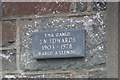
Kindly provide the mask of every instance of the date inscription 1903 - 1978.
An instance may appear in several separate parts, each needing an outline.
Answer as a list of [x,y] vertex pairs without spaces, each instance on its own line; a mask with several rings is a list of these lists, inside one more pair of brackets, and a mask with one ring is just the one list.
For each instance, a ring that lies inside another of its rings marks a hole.
[[79,57],[84,57],[85,55],[85,30],[83,29],[79,29],[81,30],[69,30],[53,31],[47,31],[33,32],[32,39],[32,44],[33,58],[36,59],[41,59],[56,58],[64,58]]

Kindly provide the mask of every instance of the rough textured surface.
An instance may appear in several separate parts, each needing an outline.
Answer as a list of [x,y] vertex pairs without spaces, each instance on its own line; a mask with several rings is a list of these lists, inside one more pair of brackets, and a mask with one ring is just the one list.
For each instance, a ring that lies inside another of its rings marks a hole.
[[33,3],[29,2],[25,3],[26,2],[20,2],[22,3],[16,2],[10,3],[4,2],[3,5],[3,12],[2,12],[4,17],[7,16],[21,16],[28,15],[26,16],[30,15],[43,14],[47,14],[54,13],[52,14],[57,13],[64,13],[69,12],[70,7],[70,3],[64,2],[58,2],[60,3],[54,2],[39,2],[41,3],[35,2],[31,2]]
[[34,75],[34,78],[73,78],[72,74],[70,73],[52,73],[50,74],[37,74],[25,75],[22,77],[27,78],[32,78]]
[[15,21],[2,21],[2,26],[1,25],[0,27],[2,27],[2,41],[3,46],[6,45],[7,47],[7,43],[9,46],[10,43],[15,41],[16,35],[16,25]]
[[16,50],[12,49],[14,50],[8,50],[2,51],[2,55],[1,53],[0,56],[2,56],[2,68],[3,72],[5,70],[11,71],[12,70],[16,70]]
[[96,70],[94,71],[90,71],[89,74],[89,78],[106,78],[107,76],[107,71]]
[[[26,71],[26,70],[30,71],[28,70],[69,70],[73,69],[90,68],[94,68],[95,66],[99,66],[106,63],[106,53],[105,55],[106,47],[106,41],[104,35],[105,37],[106,32],[104,29],[105,27],[103,17],[104,16],[99,13],[94,16],[75,17],[69,18],[44,18],[32,21],[26,21],[28,20],[22,21],[19,22],[19,23],[21,27],[21,31],[22,31],[20,35],[21,58],[21,69]],[[72,29],[82,29],[83,27],[86,31],[86,57],[84,58],[80,58],[62,59],[56,59],[40,60],[38,61],[32,58],[32,49],[31,51],[32,43],[32,32],[37,31],[49,30],[53,31],[55,30]]]

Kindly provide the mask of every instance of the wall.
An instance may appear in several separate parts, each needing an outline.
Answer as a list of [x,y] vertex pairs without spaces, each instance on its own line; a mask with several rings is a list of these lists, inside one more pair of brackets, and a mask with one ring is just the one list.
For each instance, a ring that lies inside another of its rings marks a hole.
[[[111,9],[109,4],[107,7],[107,11],[106,9],[106,5],[95,6],[95,4],[91,3],[85,4],[82,8],[82,4],[78,3],[70,3],[66,2],[58,3],[53,2],[49,3],[45,2],[39,3],[31,2],[33,3],[23,3],[25,2],[20,3],[14,2],[16,3],[2,3],[2,44],[1,48],[0,48],[2,52],[1,57],[2,55],[2,70],[1,72],[4,78],[27,78],[25,77],[32,78],[32,77],[39,78],[103,78],[110,77],[109,75],[110,73],[107,74],[107,69],[109,69],[107,65],[112,64],[108,59],[107,56],[111,55],[110,60],[111,58],[113,53],[110,54],[110,49],[112,52],[115,48],[115,51],[117,56],[117,44],[115,41],[111,39],[111,29],[115,32],[113,36],[117,34],[116,29],[118,28],[108,28],[108,24],[110,27],[110,22],[106,20],[108,20],[110,12],[109,12]],[[58,30],[63,30],[65,29],[85,29],[86,31],[86,45],[85,50],[86,48],[86,54],[85,58],[78,58],[62,59],[58,59],[36,60],[31,58],[32,54],[31,48],[32,44],[32,36],[32,32],[37,31],[42,31],[47,30],[51,31]],[[116,47],[112,48],[106,46],[113,45],[114,44]],[[117,75],[113,75],[112,78],[117,77]],[[117,70],[117,65],[116,63],[115,69]],[[109,42],[111,41],[115,42],[115,44],[113,43]],[[117,74],[117,71],[114,73],[113,74]],[[111,5],[115,5],[117,5],[112,3]],[[116,39],[115,40],[118,40],[116,35]],[[118,16],[116,14],[116,13],[114,15]],[[112,11],[114,12],[115,9]],[[87,4],[87,9],[86,7]],[[116,6],[114,7],[117,8]],[[116,59],[115,62],[117,61]]]

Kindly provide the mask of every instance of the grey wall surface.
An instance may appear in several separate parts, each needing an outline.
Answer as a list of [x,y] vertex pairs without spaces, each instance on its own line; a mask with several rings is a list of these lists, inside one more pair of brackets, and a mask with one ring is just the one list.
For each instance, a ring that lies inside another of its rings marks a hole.
[[107,30],[108,31],[107,38],[107,42],[108,40],[107,45],[107,77],[110,78],[118,78],[118,3],[112,2],[113,3],[108,3],[107,16],[106,14],[107,22],[107,27],[108,25]]

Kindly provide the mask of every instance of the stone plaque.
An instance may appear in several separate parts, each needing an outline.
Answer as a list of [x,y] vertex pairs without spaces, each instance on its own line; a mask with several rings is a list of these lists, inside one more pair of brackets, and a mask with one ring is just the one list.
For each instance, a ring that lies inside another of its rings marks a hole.
[[85,55],[85,30],[83,29],[79,29],[81,30],[69,30],[53,31],[47,31],[33,32],[32,38],[33,44],[32,43],[33,58],[36,59],[41,59],[56,58],[64,58],[79,57],[84,57]]

